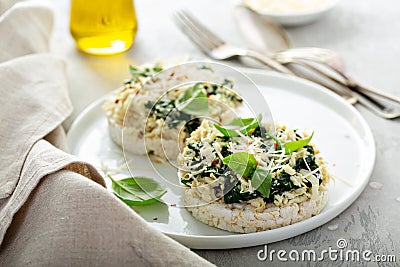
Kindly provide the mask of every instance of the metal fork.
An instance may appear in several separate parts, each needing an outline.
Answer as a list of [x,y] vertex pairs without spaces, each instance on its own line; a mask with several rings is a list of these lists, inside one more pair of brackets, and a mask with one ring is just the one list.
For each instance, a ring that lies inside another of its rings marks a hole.
[[[212,58],[218,60],[224,60],[239,56],[254,58],[262,63],[279,72],[297,76],[291,70],[281,64],[282,62],[275,61],[275,60],[256,51],[230,45],[217,36],[208,29],[193,16],[186,11],[182,11],[175,12],[175,20],[177,24],[186,35],[206,54]],[[337,93],[353,105],[356,101],[379,116],[386,119],[392,119],[400,117],[400,113],[389,109],[360,92],[351,91],[348,87],[345,93],[342,93],[334,89],[315,80],[311,80]]]
[[210,31],[191,15],[185,11],[178,11],[175,15],[176,22],[183,32],[206,54],[212,58],[218,60],[223,60],[235,57],[251,57],[266,65],[272,69],[282,73],[294,75],[294,73],[290,70],[276,61],[258,52],[244,48],[236,47],[228,44]]
[[183,32],[186,35],[206,54],[212,58],[218,60],[223,60],[232,58],[236,56],[245,56],[254,58],[273,69],[279,72],[297,76],[308,79],[329,89],[335,92],[345,99],[351,104],[355,104],[358,100],[353,96],[337,90],[308,77],[307,78],[294,73],[280,62],[261,53],[254,50],[236,47],[228,44],[209,30],[192,15],[186,11],[181,10],[176,12],[175,15],[176,22]]

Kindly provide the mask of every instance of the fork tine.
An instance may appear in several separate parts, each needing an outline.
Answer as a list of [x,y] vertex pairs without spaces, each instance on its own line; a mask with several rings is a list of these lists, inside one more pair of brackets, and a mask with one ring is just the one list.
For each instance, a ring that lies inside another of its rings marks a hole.
[[188,34],[189,33],[190,34],[199,41],[202,42],[203,46],[205,46],[210,50],[211,50],[217,47],[218,45],[211,41],[199,28],[195,26],[189,18],[188,18],[184,12],[177,12],[177,13],[180,18],[182,22],[189,30]]
[[198,20],[192,14],[187,11],[183,10],[182,9],[179,13],[185,18],[186,22],[190,24],[199,34],[200,35],[207,39],[216,47],[223,45],[225,42],[212,32]]
[[215,48],[212,44],[206,41],[199,36],[198,32],[196,32],[193,28],[188,25],[184,17],[180,16],[182,15],[178,13],[176,13],[174,17],[175,17],[175,21],[184,34],[191,39],[193,43],[199,47],[204,53],[209,54],[210,51]]

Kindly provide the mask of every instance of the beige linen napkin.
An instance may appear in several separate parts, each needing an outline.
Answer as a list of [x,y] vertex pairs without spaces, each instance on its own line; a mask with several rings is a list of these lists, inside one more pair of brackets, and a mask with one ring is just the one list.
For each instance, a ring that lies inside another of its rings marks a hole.
[[[0,50],[0,61],[5,61],[16,57],[33,53],[42,53],[48,51],[49,43],[49,37],[53,23],[53,18],[51,10],[41,1],[37,0],[18,3],[11,9],[7,10],[0,18],[0,31],[1,35]],[[6,9],[15,1],[5,0],[0,0],[0,15],[2,9]]]
[[65,133],[60,125],[73,111],[68,97],[64,71],[64,63],[59,59],[43,52],[48,52],[48,41],[53,21],[51,9],[40,2],[26,1],[13,6],[0,16],[0,122],[0,266],[42,265],[71,266],[85,265],[96,266],[119,266],[123,265],[138,266],[207,266],[211,264],[181,245],[152,228],[134,212],[105,189],[103,179],[91,165],[87,164],[55,147],[63,148],[65,144]]

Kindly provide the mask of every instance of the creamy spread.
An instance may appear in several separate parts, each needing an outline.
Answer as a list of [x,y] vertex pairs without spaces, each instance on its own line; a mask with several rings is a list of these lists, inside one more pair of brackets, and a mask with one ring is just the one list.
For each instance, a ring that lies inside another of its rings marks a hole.
[[243,3],[252,9],[258,12],[263,13],[263,12],[268,13],[297,13],[310,11],[318,9],[328,4],[332,0],[243,0]]

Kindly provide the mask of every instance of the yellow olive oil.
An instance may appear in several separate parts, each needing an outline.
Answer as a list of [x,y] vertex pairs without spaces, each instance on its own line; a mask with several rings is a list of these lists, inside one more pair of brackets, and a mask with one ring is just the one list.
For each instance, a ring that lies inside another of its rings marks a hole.
[[137,31],[137,20],[133,0],[71,0],[70,23],[70,31],[79,49],[87,53],[97,55],[111,55],[123,52],[131,47]]

